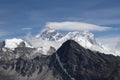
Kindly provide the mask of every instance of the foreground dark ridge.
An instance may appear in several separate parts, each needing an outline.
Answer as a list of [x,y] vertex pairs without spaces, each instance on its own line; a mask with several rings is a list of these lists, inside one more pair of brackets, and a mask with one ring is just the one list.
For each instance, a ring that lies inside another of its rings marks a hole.
[[29,59],[21,57],[17,59],[9,60],[0,60],[0,80],[119,80],[120,78],[120,57],[116,57],[112,55],[106,55],[98,52],[94,52],[84,48],[79,45],[79,44],[72,40],[68,40],[56,51],[57,52],[52,54],[54,55],[48,56],[44,56],[44,55],[36,57],[32,59]]
[[107,55],[96,52],[93,52],[89,50],[85,49],[79,45],[74,41],[72,40],[68,40],[68,41],[64,43],[60,49],[59,48],[56,54],[54,54],[54,57],[52,62],[56,73],[57,74],[59,74],[62,78],[62,80],[119,80],[120,78],[120,57],[116,57],[111,55]]

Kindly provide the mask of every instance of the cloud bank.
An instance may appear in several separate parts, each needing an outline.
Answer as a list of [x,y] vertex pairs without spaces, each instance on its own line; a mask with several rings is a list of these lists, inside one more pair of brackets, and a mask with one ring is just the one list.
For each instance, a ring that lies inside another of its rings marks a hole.
[[98,42],[103,44],[108,47],[115,50],[120,51],[120,37],[118,36],[113,36],[109,37],[100,37],[96,38]]
[[83,30],[92,31],[102,31],[111,29],[111,27],[108,27],[100,26],[92,24],[81,22],[76,22],[67,21],[63,22],[50,22],[46,23],[46,27],[49,27],[54,28],[58,30],[69,30],[67,31],[72,30],[76,30],[85,31]]

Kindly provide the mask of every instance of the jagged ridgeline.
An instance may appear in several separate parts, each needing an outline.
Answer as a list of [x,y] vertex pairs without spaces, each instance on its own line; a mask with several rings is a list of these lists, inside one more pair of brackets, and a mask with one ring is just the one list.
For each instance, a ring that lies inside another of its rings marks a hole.
[[[108,55],[101,53],[89,50],[90,49],[86,49],[81,46],[76,42],[72,40],[67,40],[67,41],[63,43],[61,47],[56,51],[50,55],[44,55],[42,54],[37,56],[37,55],[31,58],[27,57],[28,56],[35,51],[35,49],[26,47],[24,47],[24,43],[21,43],[21,45],[13,51],[9,50],[6,52],[3,51],[1,47],[0,54],[3,56],[4,53],[4,58],[3,58],[0,59],[0,80],[119,80],[120,78],[120,57],[118,56]],[[21,56],[17,58],[7,59],[3,59],[13,55],[10,54],[20,54]],[[3,45],[4,47],[4,43],[0,43],[2,48]],[[24,55],[27,54],[29,55]],[[53,49],[52,47],[51,49]]]

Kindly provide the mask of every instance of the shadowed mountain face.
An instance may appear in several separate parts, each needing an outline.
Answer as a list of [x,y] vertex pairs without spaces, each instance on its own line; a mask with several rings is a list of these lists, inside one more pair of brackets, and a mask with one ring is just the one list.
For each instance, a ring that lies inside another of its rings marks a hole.
[[63,44],[57,51],[50,56],[44,56],[42,55],[38,57],[32,58],[34,59],[29,59],[21,57],[16,59],[10,60],[0,60],[0,80],[119,80],[120,78],[120,57],[116,57],[112,55],[107,55],[100,53],[91,51],[80,46],[79,44],[72,40],[69,40],[64,43]]
[[74,41],[73,40],[69,40],[63,44],[62,47],[59,48],[56,54],[53,54],[52,63],[53,69],[55,72],[55,74],[60,76],[61,78],[61,80],[119,80],[120,78],[120,57],[115,57],[111,55],[105,55],[97,52],[93,52],[89,50],[85,49],[79,45]]

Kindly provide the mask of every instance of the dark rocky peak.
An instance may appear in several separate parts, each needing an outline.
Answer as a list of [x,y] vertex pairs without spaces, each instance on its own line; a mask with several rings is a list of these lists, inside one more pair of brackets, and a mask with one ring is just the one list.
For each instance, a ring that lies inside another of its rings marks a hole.
[[118,57],[116,57],[112,55],[106,55],[102,53],[90,51],[89,49],[86,49],[81,46],[76,42],[72,40],[70,40],[66,41],[58,50],[57,53],[53,54],[51,61],[55,74],[59,75],[63,78],[60,80],[119,80],[120,76],[120,58]]
[[5,46],[5,42],[3,41],[4,42],[0,42],[0,57],[3,52],[3,47]]
[[[112,55],[107,55],[97,52],[90,51],[89,49],[86,49],[81,46],[76,42],[72,40],[68,40],[54,53],[50,55],[46,56],[46,55],[37,56],[33,58],[26,58],[24,54],[28,54],[29,56],[29,52],[31,54],[34,49],[32,49],[24,47],[19,47],[15,48],[15,54],[19,53],[22,55],[18,58],[7,60],[0,60],[0,72],[3,71],[0,74],[0,80],[119,80],[120,78],[120,57],[116,57]],[[51,47],[50,53],[54,51],[55,49]],[[8,79],[3,79],[6,78]]]
[[5,45],[5,41],[1,42],[0,43],[0,48],[3,48]]
[[78,43],[73,40],[67,40],[66,43],[65,41],[61,47],[62,49],[62,47],[66,47],[69,48],[67,47],[71,48],[75,48],[73,49],[77,48],[81,48],[81,47]]
[[[62,61],[67,60],[71,60],[69,61],[73,60],[73,64],[74,62],[80,55],[81,59],[89,56],[88,51],[89,50],[87,50],[81,46],[76,42],[73,40],[69,40],[64,43],[63,44],[59,49],[58,48],[57,54]],[[90,53],[90,52],[89,51],[89,53]]]

